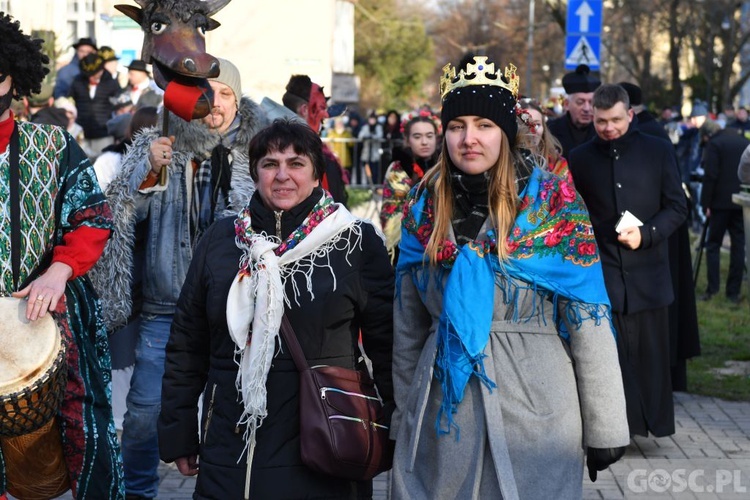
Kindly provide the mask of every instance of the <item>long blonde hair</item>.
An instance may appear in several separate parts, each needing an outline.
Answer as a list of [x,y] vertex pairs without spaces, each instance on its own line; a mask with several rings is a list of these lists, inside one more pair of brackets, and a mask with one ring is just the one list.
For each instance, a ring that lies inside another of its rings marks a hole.
[[[504,131],[501,135],[500,154],[497,163],[489,170],[490,176],[488,189],[489,205],[489,216],[497,236],[497,251],[501,262],[509,257],[509,252],[506,241],[515,220],[519,200],[517,192],[515,161],[523,161],[517,151],[512,147]],[[453,195],[450,171],[451,162],[445,138],[444,137],[442,151],[435,166],[426,173],[420,184],[420,189],[429,189],[434,197],[434,217],[433,230],[425,249],[431,265],[437,265],[438,247],[441,241],[447,238],[453,215]]]

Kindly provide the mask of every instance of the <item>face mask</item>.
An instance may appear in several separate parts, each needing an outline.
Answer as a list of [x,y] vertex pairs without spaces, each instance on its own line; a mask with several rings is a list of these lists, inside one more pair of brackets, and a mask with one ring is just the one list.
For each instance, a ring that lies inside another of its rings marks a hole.
[[10,107],[12,102],[13,97],[12,90],[9,90],[6,94],[0,97],[0,115],[4,114]]

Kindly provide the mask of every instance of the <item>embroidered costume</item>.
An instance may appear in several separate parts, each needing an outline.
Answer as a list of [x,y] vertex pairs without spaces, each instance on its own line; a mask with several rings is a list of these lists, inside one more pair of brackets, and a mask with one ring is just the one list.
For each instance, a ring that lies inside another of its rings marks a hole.
[[[23,282],[39,265],[45,253],[52,247],[52,261],[64,262],[73,268],[73,278],[68,281],[64,296],[53,315],[67,348],[67,366],[68,378],[62,407],[57,412],[62,433],[64,454],[75,498],[119,499],[124,497],[121,458],[110,405],[110,357],[106,332],[101,316],[100,306],[86,273],[101,253],[112,226],[110,210],[98,186],[93,168],[84,153],[67,132],[57,127],[18,122],[20,183],[21,259],[19,282]],[[10,253],[9,186],[10,147],[0,154],[0,200],[4,200],[1,213],[0,256],[2,295],[7,296],[14,291]],[[0,451],[0,492],[5,490],[4,462]]]
[[412,167],[413,174],[408,173],[402,165],[401,161],[395,161],[388,168],[385,175],[380,216],[381,226],[386,237],[386,247],[392,254],[398,246],[401,238],[401,222],[403,218],[403,205],[410,190],[424,175],[424,170],[416,161]]

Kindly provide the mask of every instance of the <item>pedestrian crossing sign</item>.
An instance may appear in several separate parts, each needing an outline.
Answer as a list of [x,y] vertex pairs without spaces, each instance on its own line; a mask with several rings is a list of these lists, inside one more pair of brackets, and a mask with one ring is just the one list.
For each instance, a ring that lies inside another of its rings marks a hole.
[[566,69],[574,69],[581,64],[585,64],[589,66],[591,70],[598,71],[600,64],[599,56],[600,46],[600,37],[598,34],[594,35],[587,34],[585,35],[568,35],[566,39],[566,52],[565,65]]

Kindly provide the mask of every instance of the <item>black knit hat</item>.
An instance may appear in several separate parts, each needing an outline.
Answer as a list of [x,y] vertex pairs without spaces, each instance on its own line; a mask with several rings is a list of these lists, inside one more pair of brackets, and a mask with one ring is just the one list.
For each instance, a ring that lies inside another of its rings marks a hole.
[[617,84],[625,89],[628,95],[630,101],[630,105],[633,106],[642,105],[642,90],[639,86],[629,82],[621,82]]
[[593,92],[601,85],[601,81],[597,78],[590,75],[590,69],[586,64],[581,64],[574,71],[563,76],[562,83],[565,91],[568,95],[578,93],[588,93]]
[[[447,125],[450,120],[460,116],[479,116],[490,119],[501,128],[512,143],[515,139],[518,127],[515,110],[516,99],[512,91],[504,87],[512,83],[492,72],[481,75],[488,79],[498,81],[502,86],[487,84],[457,86],[445,94],[442,103],[441,119],[443,130],[447,130]],[[475,59],[476,65],[470,65],[467,70],[466,80],[480,78],[477,73],[493,63],[483,57]],[[452,80],[457,81],[464,75],[460,72],[458,76]],[[445,74],[441,82],[445,82]]]

